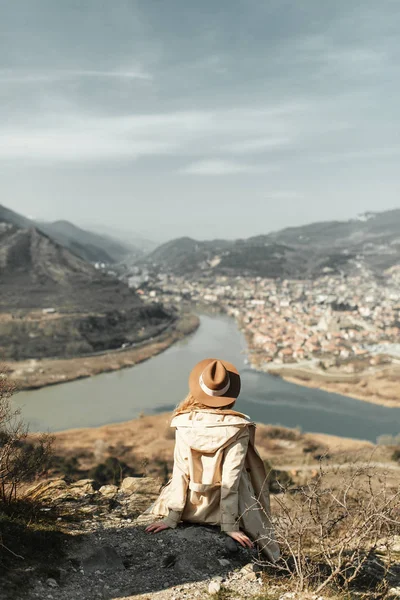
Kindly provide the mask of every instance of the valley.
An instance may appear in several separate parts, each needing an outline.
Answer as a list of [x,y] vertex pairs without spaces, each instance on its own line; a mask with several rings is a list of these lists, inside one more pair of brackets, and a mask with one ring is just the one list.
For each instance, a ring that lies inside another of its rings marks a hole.
[[315,223],[241,240],[196,241],[186,237],[173,240],[147,253],[105,235],[86,231],[62,221],[51,224],[36,223],[0,206],[0,354],[23,389],[67,381],[133,365],[165,348],[185,331],[192,332],[197,326],[196,318],[184,315],[192,310],[221,311],[234,318],[245,335],[249,362],[253,368],[280,376],[294,383],[319,388],[387,406],[399,406],[400,359],[396,344],[400,338],[400,210],[370,213],[346,222]]

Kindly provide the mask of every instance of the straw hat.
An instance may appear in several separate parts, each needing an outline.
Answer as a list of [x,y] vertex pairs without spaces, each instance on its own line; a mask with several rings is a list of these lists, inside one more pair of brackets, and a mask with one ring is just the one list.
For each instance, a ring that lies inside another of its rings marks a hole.
[[220,407],[228,405],[234,402],[239,395],[241,386],[240,376],[237,369],[229,362],[213,358],[209,358],[203,360],[196,365],[191,372],[189,378],[189,388],[191,393],[198,402],[210,407]]

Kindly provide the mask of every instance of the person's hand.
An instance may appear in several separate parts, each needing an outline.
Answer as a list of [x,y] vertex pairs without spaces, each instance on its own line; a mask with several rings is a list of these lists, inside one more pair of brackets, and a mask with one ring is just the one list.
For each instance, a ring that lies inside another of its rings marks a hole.
[[242,545],[240,546],[246,547],[253,548],[254,546],[253,542],[250,539],[246,534],[240,531],[236,531],[234,532],[226,532],[228,536],[229,536]]
[[148,526],[145,530],[146,533],[157,533],[169,528],[169,526],[161,521],[152,524]]

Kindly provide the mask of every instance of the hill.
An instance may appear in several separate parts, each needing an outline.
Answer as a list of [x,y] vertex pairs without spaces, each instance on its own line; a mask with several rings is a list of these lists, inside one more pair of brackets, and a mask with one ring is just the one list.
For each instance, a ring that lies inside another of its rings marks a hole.
[[135,293],[123,283],[83,260],[34,227],[23,228],[31,222],[10,211],[3,211],[0,215],[0,354],[2,358],[20,360],[30,358],[78,356],[118,348],[125,344],[132,344],[155,335],[171,321],[171,316],[159,305],[146,306]]
[[145,258],[141,263],[180,275],[220,274],[296,278],[313,278],[327,272],[338,273],[348,273],[361,266],[371,270],[378,274],[383,270],[400,263],[400,209],[378,213],[369,213],[348,221],[334,221],[314,223],[308,225],[283,229],[283,230],[242,240],[229,241],[225,240],[199,241],[188,238],[180,238],[163,244]]
[[111,264],[119,262],[129,255],[140,257],[143,253],[137,248],[114,239],[107,235],[102,235],[85,230],[78,227],[67,221],[57,221],[52,223],[38,223],[38,228],[49,235],[53,239],[61,244],[79,256],[90,262],[97,262]]
[[126,257],[131,256],[138,258],[144,253],[132,244],[119,241],[108,235],[103,235],[82,229],[67,221],[58,221],[51,223],[33,221],[1,205],[0,206],[0,223],[10,224],[23,229],[29,229],[34,228],[50,237],[54,241],[60,244],[84,260],[94,263],[96,262],[110,264],[118,263]]

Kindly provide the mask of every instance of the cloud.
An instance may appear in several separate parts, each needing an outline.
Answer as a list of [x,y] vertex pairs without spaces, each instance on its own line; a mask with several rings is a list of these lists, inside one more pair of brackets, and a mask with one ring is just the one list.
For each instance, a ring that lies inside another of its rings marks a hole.
[[[18,124],[14,122],[0,126],[0,157],[7,160],[58,161],[87,161],[124,158],[136,159],[142,156],[155,156],[164,154],[203,157],[215,155],[218,160],[201,159],[199,164],[194,163],[193,170],[213,172],[258,172],[260,168],[226,160],[228,152],[248,153],[252,150],[260,153],[268,140],[290,141],[287,118],[297,112],[300,107],[289,105],[262,109],[248,108],[170,112],[149,114],[99,115],[87,114],[72,106],[63,107],[55,112],[42,110],[40,115],[30,116]],[[248,137],[261,132],[270,137],[255,140]]]
[[25,85],[45,83],[52,83],[78,79],[102,79],[127,80],[144,80],[148,81],[152,80],[152,75],[140,69],[132,69],[101,70],[81,69],[72,69],[36,70],[38,69],[28,71],[17,69],[0,69],[0,84],[12,84]]
[[295,138],[287,136],[285,137],[272,137],[264,138],[246,139],[226,145],[223,149],[227,152],[234,154],[250,154],[264,152],[270,150],[272,150],[292,144]]
[[382,158],[388,158],[398,156],[400,155],[400,146],[394,146],[392,147],[372,147],[370,148],[357,150],[327,153],[326,155],[316,156],[314,160],[320,163],[332,163],[344,161],[349,161]]
[[231,161],[215,159],[216,160],[204,160],[193,162],[179,171],[181,174],[207,176],[215,176],[235,174],[241,174],[245,173],[250,174],[261,174],[271,170],[271,167],[265,166],[253,165]]
[[172,141],[147,138],[135,139],[128,137],[119,137],[109,132],[95,131],[92,127],[85,130],[71,129],[66,128],[62,129],[33,130],[29,131],[20,130],[2,134],[0,144],[0,159],[7,160],[24,160],[52,162],[73,162],[107,160],[124,159],[134,160],[143,156],[150,156],[168,154],[177,147]]

